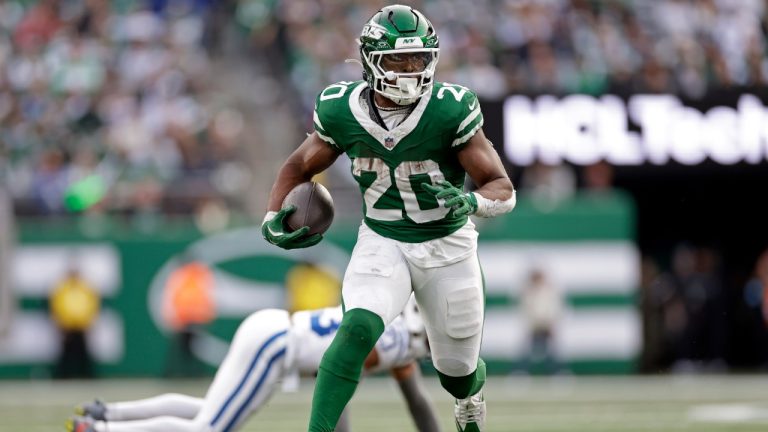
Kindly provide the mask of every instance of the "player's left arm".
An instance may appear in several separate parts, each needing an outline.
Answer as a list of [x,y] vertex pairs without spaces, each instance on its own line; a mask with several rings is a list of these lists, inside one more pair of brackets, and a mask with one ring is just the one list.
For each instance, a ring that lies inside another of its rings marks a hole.
[[469,140],[465,146],[457,153],[459,162],[477,187],[474,193],[478,195],[478,209],[475,213],[481,216],[487,216],[482,213],[495,213],[486,215],[493,216],[513,210],[516,193],[512,183],[508,176],[498,155],[492,144],[486,137],[482,129],[479,129]]
[[412,361],[405,365],[391,369],[391,373],[397,382],[400,389],[407,403],[409,411],[416,425],[419,432],[440,432],[441,430],[437,417],[436,411],[427,391],[424,387],[421,377],[421,373],[416,362]]
[[427,183],[421,184],[424,189],[443,201],[443,206],[452,209],[454,216],[476,215],[482,217],[491,217],[510,212],[516,204],[516,192],[495,150],[484,134],[480,128],[457,153],[458,160],[478,188],[473,192],[465,192],[460,188],[455,186],[446,180],[441,181],[434,185]]

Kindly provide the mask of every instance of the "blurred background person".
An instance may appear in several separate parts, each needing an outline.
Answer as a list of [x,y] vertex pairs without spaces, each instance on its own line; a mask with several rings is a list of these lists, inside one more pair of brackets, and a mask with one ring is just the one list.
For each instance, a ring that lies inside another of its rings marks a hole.
[[601,161],[584,166],[581,172],[581,186],[582,190],[596,197],[610,193],[615,190],[614,179],[615,176],[614,169],[608,162],[601,160]]
[[216,317],[216,310],[214,300],[212,295],[214,280],[211,270],[204,263],[192,261],[174,270],[169,276],[164,288],[163,299],[163,316],[167,328],[172,330],[171,341],[166,362],[165,376],[174,378],[204,376],[207,371],[203,364],[193,355],[192,348],[193,341],[200,328],[213,321]]
[[686,243],[680,243],[672,253],[670,271],[661,274],[656,283],[657,298],[664,306],[665,327],[666,337],[671,356],[671,370],[675,372],[721,372],[726,366],[724,362],[726,329],[722,319],[724,308],[722,297],[722,288],[718,271],[718,258],[715,252],[707,248],[698,248]]
[[100,300],[98,290],[87,281],[76,267],[72,267],[52,290],[50,296],[50,315],[61,334],[61,346],[58,358],[53,373],[54,378],[91,378],[96,376],[95,362],[88,345],[88,332],[98,318],[100,311]]
[[528,335],[528,351],[524,358],[521,369],[525,373],[546,375],[561,372],[561,365],[559,361],[555,343],[557,328],[564,312],[562,294],[552,282],[543,269],[535,267],[529,274],[528,280],[521,293],[520,304]]
[[768,370],[768,249],[766,249],[756,259],[751,276],[745,284],[743,292],[743,300],[748,312],[747,318],[749,323],[749,332],[752,343],[756,350],[757,354],[756,362],[762,370]]
[[577,185],[577,177],[572,167],[564,163],[558,164],[548,164],[538,160],[531,165],[525,168],[522,173],[520,181],[520,187],[525,190],[532,198],[535,205],[540,209],[544,211],[552,210],[564,202],[572,198],[576,191]]
[[680,347],[684,342],[684,334],[688,319],[684,300],[670,274],[655,267],[655,262],[647,257],[646,261],[647,281],[645,285],[646,291],[642,298],[647,330],[647,338],[645,348],[647,362],[644,367],[650,372],[667,372],[679,356]]
[[341,302],[341,281],[338,275],[331,270],[311,262],[304,262],[296,265],[289,270],[286,275],[285,285],[287,297],[286,302],[289,311],[293,312],[334,306]]
[[670,361],[669,347],[667,341],[668,334],[666,315],[666,303],[669,299],[670,293],[657,283],[661,271],[658,264],[654,258],[649,256],[643,256],[641,266],[641,277],[639,303],[640,311],[642,316],[643,334],[642,352],[639,361],[639,372],[653,374],[663,372],[662,365],[668,365]]

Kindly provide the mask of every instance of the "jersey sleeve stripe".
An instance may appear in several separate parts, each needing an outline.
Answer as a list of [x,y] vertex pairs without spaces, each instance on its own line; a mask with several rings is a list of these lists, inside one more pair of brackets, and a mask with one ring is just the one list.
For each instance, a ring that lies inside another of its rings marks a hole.
[[335,141],[331,138],[323,134],[318,130],[316,130],[317,135],[324,141],[328,142],[328,143],[333,145],[333,146],[338,148],[338,146]]
[[322,140],[330,144],[336,148],[340,148],[331,137],[330,138],[321,123],[316,109],[313,114],[314,127],[317,134]]
[[482,116],[479,122],[473,127],[465,134],[458,138],[453,141],[451,147],[455,147],[456,146],[464,143],[470,139],[483,125],[483,121]]
[[313,113],[313,119],[316,126],[320,129],[324,131],[325,129],[322,124],[319,118],[317,111],[315,110]]
[[460,133],[463,129],[469,125],[477,116],[481,114],[481,111],[479,106],[469,114],[462,122],[458,127],[456,131],[456,134]]

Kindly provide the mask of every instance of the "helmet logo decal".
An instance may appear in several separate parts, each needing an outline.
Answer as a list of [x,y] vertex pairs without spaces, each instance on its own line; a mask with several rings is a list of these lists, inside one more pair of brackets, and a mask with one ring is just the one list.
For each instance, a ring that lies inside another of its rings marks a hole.
[[361,37],[368,37],[374,39],[380,39],[383,37],[387,30],[386,28],[376,23],[369,23],[365,25],[361,34]]
[[423,42],[421,38],[415,37],[401,37],[396,40],[395,45],[395,49],[408,48],[420,48],[424,47]]

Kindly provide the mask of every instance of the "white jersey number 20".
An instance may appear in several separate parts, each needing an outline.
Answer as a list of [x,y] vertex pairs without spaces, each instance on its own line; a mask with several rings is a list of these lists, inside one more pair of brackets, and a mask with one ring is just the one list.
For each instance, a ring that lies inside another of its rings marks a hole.
[[[433,199],[426,191],[414,191],[411,181],[415,176],[427,174],[432,184],[445,179],[437,163],[431,160],[423,161],[403,161],[394,170],[395,185],[403,202],[403,207],[407,216],[416,223],[423,223],[443,219],[451,209],[442,207],[442,201],[438,207],[426,210],[420,208],[417,196],[427,194],[426,200]],[[375,173],[376,177],[374,181],[364,192],[364,199],[366,206],[366,217],[382,221],[395,221],[403,219],[401,209],[382,209],[373,207],[392,185],[391,171],[384,161],[378,158],[371,158],[359,157],[354,159],[352,169],[354,175],[358,177],[367,172]]]

